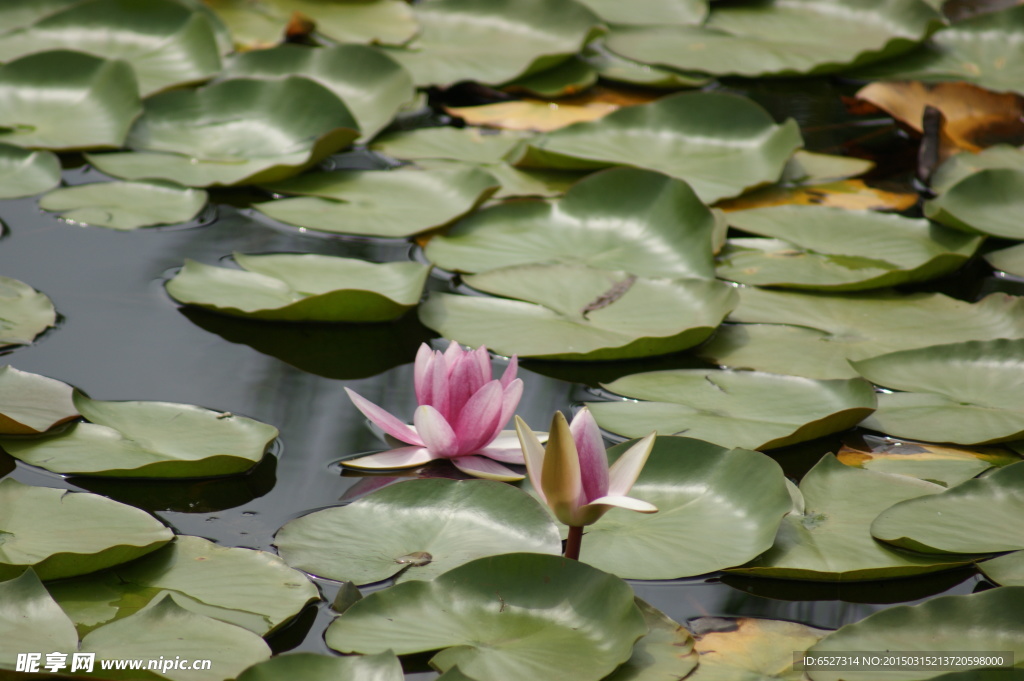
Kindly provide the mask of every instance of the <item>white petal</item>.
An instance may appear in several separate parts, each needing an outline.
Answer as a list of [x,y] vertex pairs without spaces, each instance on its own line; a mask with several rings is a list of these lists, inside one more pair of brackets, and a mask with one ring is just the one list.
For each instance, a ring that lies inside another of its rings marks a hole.
[[425,447],[404,447],[361,457],[342,461],[341,465],[354,468],[378,470],[409,468],[423,465],[435,459]]
[[517,436],[520,443],[531,484],[543,500],[545,498],[541,484],[541,475],[544,457],[544,448],[533,431],[529,427],[522,418],[516,416],[515,419]]
[[492,480],[509,482],[521,480],[525,477],[497,462],[483,456],[469,455],[454,458],[450,460],[458,469],[467,474],[475,477]]
[[625,496],[635,483],[653,448],[655,440],[655,433],[651,433],[636,443],[623,454],[619,458],[610,468],[609,473],[608,495],[615,496]]

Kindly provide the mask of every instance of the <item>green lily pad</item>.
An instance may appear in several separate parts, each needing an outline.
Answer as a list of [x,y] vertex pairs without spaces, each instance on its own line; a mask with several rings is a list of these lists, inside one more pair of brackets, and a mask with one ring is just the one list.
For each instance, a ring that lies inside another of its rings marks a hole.
[[[900,501],[941,492],[942,486],[901,475],[892,475],[854,468],[839,463],[833,455],[827,454],[804,476],[799,488],[804,498],[804,513],[792,512],[784,518],[772,549],[746,565],[729,571],[751,576],[835,582],[860,581],[903,577],[948,569],[970,562],[970,558],[927,556],[901,551],[876,541],[871,535],[871,523],[878,514]],[[892,646],[876,648],[869,646],[860,650],[895,650]]]
[[717,271],[722,278],[750,285],[837,290],[863,290],[932,279],[955,271],[970,258],[982,242],[982,238],[933,224],[926,220],[905,218],[895,215],[817,206],[774,206],[728,213],[728,221],[731,226],[769,239],[731,239],[720,256]]
[[288,254],[249,256],[236,253],[233,259],[245,269],[239,270],[210,266],[187,259],[183,269],[166,284],[168,293],[177,301],[233,316],[280,321],[368,322],[389,321],[399,317],[419,302],[430,267],[419,263],[403,262],[376,264],[356,259],[310,254]]
[[9,454],[22,461],[62,474],[95,475],[114,477],[146,477],[189,478],[236,474],[248,470],[262,459],[269,445],[279,434],[273,426],[226,412],[222,413],[196,406],[161,402],[116,402],[93,400],[77,393],[74,398],[75,407],[91,423],[76,423],[58,433],[34,438],[0,438],[0,443]]
[[794,671],[794,653],[801,653],[821,639],[828,631],[793,622],[766,619],[703,617],[690,622],[696,641],[696,650],[701,654],[700,666],[686,681],[773,681],[780,678],[789,681],[801,681],[806,678],[800,671]]
[[598,80],[598,74],[591,66],[577,55],[559,63],[551,68],[513,80],[505,85],[506,89],[517,92],[524,92],[547,98],[554,98],[577,94],[596,84]]
[[409,160],[428,159],[447,159],[478,163],[498,163],[525,139],[532,137],[532,133],[504,130],[487,130],[471,127],[462,128],[434,127],[388,133],[375,139],[368,147],[372,150],[399,159]]
[[601,20],[583,5],[573,0],[433,0],[416,6],[416,15],[423,30],[404,50],[393,49],[387,53],[410,71],[417,85],[444,85],[464,80],[496,85],[550,68],[567,59],[597,34]]
[[[918,654],[941,653],[1010,652],[1014,654],[1014,666],[1020,668],[1024,663],[1024,629],[1020,625],[1020,614],[1024,609],[1024,587],[1003,587],[973,594],[944,596],[913,606],[898,606],[877,612],[856,623],[846,625],[825,637],[807,652],[824,655],[871,651],[913,651]],[[813,681],[863,681],[879,679],[879,668],[857,670],[819,669],[807,672]],[[943,672],[935,669],[918,670],[900,668],[885,670],[885,678],[894,681],[915,681],[937,677]],[[993,678],[1001,678],[998,671]]]
[[1001,467],[1022,461],[1020,456],[1006,449],[974,447],[970,449],[898,440],[865,435],[865,448],[844,446],[836,456],[845,464],[879,472],[907,475],[950,487],[971,479],[997,466]]
[[81,640],[82,652],[95,652],[98,660],[173,658],[179,656],[184,660],[209,660],[209,669],[175,669],[161,670],[160,676],[176,681],[221,681],[226,678],[233,678],[250,666],[271,656],[270,649],[261,637],[245,629],[195,613],[178,605],[170,594],[155,604],[130,616],[94,630]]
[[39,199],[39,206],[45,210],[61,213],[61,217],[70,221],[122,230],[130,230],[157,225],[183,223],[194,219],[206,204],[208,196],[206,191],[182,187],[173,183],[161,181],[139,182],[120,182],[116,181],[78,185],[53,190]]
[[978,564],[978,568],[990,579],[1001,585],[1008,586],[1024,586],[1024,551],[1016,551]]
[[378,653],[390,649],[399,655],[442,649],[429,663],[442,673],[457,666],[467,677],[513,681],[530,681],[570,677],[576,681],[598,681],[630,658],[635,642],[648,631],[644,618],[634,602],[633,592],[623,581],[582,563],[555,556],[531,554],[508,554],[475,560],[449,571],[431,581],[410,581],[366,596],[331,623],[325,636],[328,646],[341,652]]
[[485,345],[500,354],[571,360],[621,359],[665,354],[689,348],[707,339],[735,303],[735,291],[723,282],[701,279],[641,279],[627,273],[565,265],[561,266],[526,266],[500,269],[463,278],[467,285],[482,291],[519,300],[447,294],[432,292],[419,309],[420,321],[443,336],[473,346]]
[[172,0],[152,0],[142,3],[132,0],[92,0],[73,5],[62,11],[48,16],[30,26],[0,35],[0,60],[6,61],[29,54],[50,50],[65,49],[74,50],[107,59],[120,59],[129,63],[135,72],[141,93],[145,95],[172,87],[207,80],[221,70],[221,61],[213,22],[205,13],[193,11]]
[[28,568],[20,576],[0,583],[0,668],[15,666],[18,653],[33,651],[76,651],[78,644],[78,637],[73,624],[48,593],[33,570]]
[[656,172],[627,168],[617,168],[586,177],[577,183],[558,202],[516,202],[488,208],[461,221],[446,235],[433,238],[425,248],[426,257],[441,268],[463,272],[484,272],[504,267],[531,264],[579,264],[607,270],[623,270],[647,277],[690,278],[714,278],[710,240],[716,220],[687,184]]
[[879,410],[865,422],[864,426],[897,437],[963,444],[980,444],[1024,438],[1024,399],[1019,388],[1024,378],[1024,340],[997,339],[990,341],[971,341],[895,352],[851,363],[858,372],[877,384],[903,392],[879,395]]
[[0,33],[4,33],[28,26],[50,15],[58,12],[69,6],[83,1],[81,0],[8,0],[0,6]]
[[415,92],[411,77],[401,66],[380,51],[367,46],[351,44],[320,48],[312,48],[296,45],[285,44],[269,49],[256,50],[239,54],[229,64],[225,74],[234,77],[273,78],[299,75],[312,79],[334,92],[345,104],[358,124],[362,140],[371,139],[392,120],[401,107],[414,98]]
[[0,143],[0,199],[16,198],[30,196],[46,191],[58,185],[61,179],[61,166],[58,157],[50,151],[32,151],[8,144]]
[[282,193],[309,195],[297,198],[281,199],[253,205],[256,209],[272,218],[295,225],[321,231],[384,237],[405,237],[444,225],[469,212],[492,195],[499,187],[497,180],[487,173],[474,167],[431,170],[369,171],[348,170],[309,174],[284,182],[265,186],[269,190]]
[[195,612],[265,635],[277,629],[292,618],[308,603],[319,598],[318,590],[303,574],[290,568],[275,554],[247,549],[222,547],[200,537],[177,536],[173,542],[138,560],[87,576],[53,583],[48,586],[50,593],[75,623],[83,635],[111,621],[124,619],[171,592],[179,605]]
[[746,189],[777,180],[790,156],[802,143],[797,124],[792,119],[778,126],[766,111],[749,99],[731,94],[698,92],[668,96],[649,104],[622,108],[597,121],[576,124],[541,135],[529,141],[516,162],[518,166],[579,169],[626,165],[659,171],[687,182],[702,201],[709,203],[742,193]]
[[764,290],[759,288],[741,288],[740,305],[731,313],[730,320],[749,323],[723,326],[712,340],[698,351],[701,356],[722,365],[818,378],[848,378],[858,375],[846,360],[859,360],[890,352],[942,343],[1001,338],[1024,338],[1024,299],[1005,295],[991,295],[973,304],[936,294],[921,293],[904,295],[889,291],[835,295]]
[[35,337],[56,323],[56,313],[52,303],[48,297],[22,282],[15,279],[0,276],[0,347],[31,343]]
[[872,533],[876,538],[896,546],[927,553],[986,553],[1024,549],[1024,462],[1002,468],[982,478],[969,480],[940,494],[900,503],[882,512],[872,524]]
[[1000,168],[990,168],[981,170],[961,180],[947,189],[936,198],[924,203],[924,212],[927,217],[946,225],[973,233],[988,234],[1018,240],[1024,239],[1024,226],[1014,216],[1024,209],[1024,169]]
[[603,20],[611,24],[624,25],[699,25],[704,21],[708,13],[708,3],[704,0],[638,0],[629,4],[625,4],[617,0],[579,0]]
[[901,57],[859,70],[853,75],[866,80],[966,81],[997,92],[1007,91],[1024,92],[1024,6],[1014,6],[1000,11],[985,13],[958,22],[937,32],[919,48]]
[[124,61],[102,59],[79,52],[57,50],[26,56],[0,66],[0,100],[6,102],[0,115],[0,142],[21,146],[63,151],[94,148],[116,148],[122,146],[134,119],[142,112],[133,69]]
[[524,493],[508,485],[489,481],[455,481],[440,479],[424,479],[405,482],[384,488],[345,506],[318,511],[288,523],[277,532],[275,544],[288,564],[321,577],[361,584],[376,582],[392,577],[397,581],[429,580],[452,568],[485,556],[519,551],[558,554],[561,547],[558,531],[545,510]]
[[984,255],[984,259],[996,270],[1020,277],[1024,277],[1024,243],[1019,245],[990,252]]
[[146,99],[144,113],[132,128],[126,144],[137,151],[87,156],[88,161],[105,173],[128,179],[166,179],[188,186],[223,185],[279,181],[298,173],[352,142],[358,135],[357,124],[345,106],[334,93],[312,80],[294,76],[276,80],[237,78],[221,81],[197,90],[180,90],[163,93]]
[[699,87],[711,81],[710,77],[700,74],[683,73],[675,70],[660,68],[624,58],[612,52],[599,42],[592,42],[581,54],[581,58],[596,71],[599,76],[606,80],[654,88],[660,88],[673,90],[683,88]]
[[[658,513],[648,515],[613,508],[595,524],[588,526],[582,543],[581,560],[598,568],[630,579],[668,579],[703,574],[744,563],[771,547],[781,519],[790,509],[791,503],[781,468],[770,458],[760,453],[738,449],[730,450],[699,440],[658,436],[654,449],[629,495],[656,505]],[[609,450],[609,458],[616,458],[629,446],[624,444]]]
[[132,560],[155,550],[172,539],[172,532],[148,513],[95,494],[69,492],[60,489],[33,487],[9,478],[0,481],[0,577],[11,578],[31,566],[41,579],[47,580],[86,574]]
[[952,156],[936,169],[930,179],[930,186],[936,192],[942,193],[967,177],[981,170],[999,168],[1014,169],[1024,171],[1024,150],[1005,144],[998,144],[984,149],[976,153],[961,152]]
[[835,2],[824,0],[796,4],[785,2],[763,2],[714,8],[702,26],[667,27],[661,26],[615,31],[607,38],[610,49],[633,60],[690,71],[700,71],[717,75],[764,76],[785,76],[828,73],[899,55],[913,48],[942,22],[941,16],[921,0]]
[[628,437],[638,437],[654,430],[664,435],[684,435],[725,446],[752,449],[771,449],[810,440],[853,427],[874,411],[875,395],[871,385],[862,379],[815,380],[801,377],[749,371],[710,370],[669,370],[628,375],[604,386],[610,391],[633,399],[611,402],[588,403],[600,427]]
[[0,366],[0,433],[7,435],[38,434],[78,416],[78,412],[72,401],[72,389],[69,385],[41,375],[20,371],[9,365]]
[[396,656],[388,651],[375,655],[368,655],[345,657],[329,656],[310,653],[296,653],[280,655],[250,667],[237,677],[237,681],[279,681],[286,678],[302,679],[302,681],[337,681],[342,678],[348,681],[405,681],[401,664]]
[[687,676],[698,664],[698,654],[694,647],[694,641],[689,631],[685,628],[642,600],[636,597],[635,602],[643,615],[649,631],[635,643],[631,658],[621,665],[602,681],[663,681],[674,678],[681,679]]

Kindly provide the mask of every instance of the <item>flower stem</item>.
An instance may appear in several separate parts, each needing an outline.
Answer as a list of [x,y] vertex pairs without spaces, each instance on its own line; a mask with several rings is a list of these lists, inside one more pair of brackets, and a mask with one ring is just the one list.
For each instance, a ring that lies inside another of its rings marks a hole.
[[583,526],[570,526],[564,554],[566,558],[570,558],[575,560],[579,559],[581,545],[583,533]]

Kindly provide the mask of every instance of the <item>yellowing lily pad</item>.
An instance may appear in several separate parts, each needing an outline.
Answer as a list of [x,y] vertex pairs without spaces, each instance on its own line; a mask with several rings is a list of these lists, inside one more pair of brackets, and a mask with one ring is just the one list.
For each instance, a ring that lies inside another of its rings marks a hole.
[[903,211],[915,205],[920,197],[914,192],[893,192],[868,186],[863,180],[848,179],[824,183],[793,187],[775,186],[754,190],[735,198],[718,202],[716,206],[726,211],[740,211],[755,208],[785,205],[808,205],[832,207],[850,210],[882,210]]
[[805,678],[799,671],[795,671],[794,654],[803,652],[822,638],[828,631],[794,622],[744,617],[736,618],[702,617],[689,622],[696,640],[695,649],[700,655],[700,666],[687,681],[766,681],[776,679],[791,681]]
[[1000,467],[1019,462],[1022,458],[1010,450],[992,447],[978,447],[964,448],[893,439],[867,435],[862,446],[844,445],[836,457],[844,464],[880,472],[907,475],[950,487],[975,477],[994,467]]

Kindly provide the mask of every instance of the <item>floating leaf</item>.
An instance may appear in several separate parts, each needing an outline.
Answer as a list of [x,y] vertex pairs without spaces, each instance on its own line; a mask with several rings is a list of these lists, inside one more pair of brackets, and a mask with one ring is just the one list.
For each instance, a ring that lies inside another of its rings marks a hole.
[[642,357],[671,353],[697,345],[708,337],[735,303],[735,291],[722,282],[699,279],[641,279],[627,273],[567,266],[526,266],[505,268],[463,278],[468,286],[499,296],[514,297],[520,300],[432,293],[419,309],[420,321],[444,336],[472,346],[486,345],[500,354],[583,361]]
[[647,277],[712,278],[711,236],[715,218],[685,183],[652,171],[618,168],[586,177],[571,188],[562,200],[555,202],[517,202],[488,208],[461,221],[447,235],[433,238],[425,248],[425,256],[441,268],[463,272],[484,272],[503,267],[528,264],[583,264],[602,269],[623,270]]
[[416,15],[423,29],[407,49],[388,52],[411,72],[417,85],[444,85],[464,80],[496,85],[550,68],[574,54],[596,34],[600,19],[584,6],[572,0],[434,0],[416,6]]
[[361,584],[376,582],[392,577],[397,581],[430,580],[454,567],[485,556],[519,551],[558,554],[561,547],[557,529],[545,510],[519,490],[498,482],[431,479],[409,481],[384,488],[345,506],[318,511],[288,523],[278,531],[275,541],[281,555],[292,566],[322,577]]
[[133,0],[91,0],[73,5],[62,11],[46,17],[31,26],[0,35],[0,60],[7,61],[24,55],[49,50],[70,49],[107,59],[119,59],[128,62],[136,74],[140,91],[144,95],[176,86],[207,80],[221,70],[221,61],[213,22],[205,13],[193,11],[172,0],[148,0],[144,4]]
[[554,98],[575,95],[595,85],[598,79],[598,75],[580,56],[576,55],[548,69],[509,82],[503,89],[512,92],[527,92],[541,97]]
[[[781,467],[764,454],[738,449],[728,450],[709,443],[691,439],[658,436],[653,452],[629,495],[656,505],[659,512],[647,515],[612,508],[597,524],[587,526],[581,554],[582,561],[625,578],[638,579],[667,579],[703,574],[747,562],[770,547],[781,519],[790,509],[790,501]],[[628,445],[620,445],[609,451],[610,458],[620,456]]]
[[937,197],[924,203],[924,214],[937,222],[973,233],[989,234],[1001,237],[1019,240],[1024,239],[1024,225],[1014,217],[1024,210],[1024,169],[993,168],[981,170],[961,180],[947,189]]
[[1005,466],[1020,461],[1021,457],[1003,449],[975,447],[968,449],[916,442],[909,442],[869,435],[864,437],[865,444],[861,447],[843,446],[836,456],[844,464],[880,472],[907,475],[950,487],[970,479],[996,466]]
[[188,186],[222,185],[279,181],[298,173],[352,142],[358,136],[357,125],[345,105],[328,89],[306,78],[289,77],[278,80],[238,78],[221,81],[197,90],[180,90],[163,93],[146,99],[144,115],[135,123],[126,144],[137,151],[87,156],[89,161],[103,172],[127,179],[153,178],[170,180]]
[[109,402],[93,400],[76,393],[74,403],[79,412],[92,423],[77,423],[58,433],[34,438],[0,438],[0,443],[8,453],[22,461],[56,472],[117,477],[147,477],[188,478],[235,474],[248,470],[262,459],[269,445],[279,434],[273,426],[226,412],[222,413],[196,406],[161,402]]
[[132,67],[123,61],[102,59],[79,52],[57,50],[27,56],[0,66],[0,100],[5,102],[0,118],[0,141],[18,146],[51,149],[61,151],[92,148],[116,148],[122,146],[132,122],[142,110]]
[[696,641],[695,648],[701,656],[700,665],[687,681],[768,681],[774,679],[796,680],[805,678],[800,672],[794,671],[794,653],[801,653],[820,640],[828,631],[793,622],[748,618],[701,617],[690,622]]
[[[804,476],[799,487],[805,506],[803,513],[792,512],[784,518],[772,549],[745,566],[729,571],[750,576],[840,582],[896,578],[949,569],[968,562],[969,558],[927,556],[900,551],[876,541],[871,535],[871,523],[878,514],[900,501],[941,492],[942,486],[901,475],[891,475],[853,468],[839,463],[832,454],[827,454]],[[891,645],[877,648],[867,646],[861,650],[895,650]]]
[[247,549],[222,547],[200,537],[177,536],[173,542],[139,560],[84,577],[56,582],[47,588],[83,635],[110,621],[124,619],[171,592],[180,606],[201,614],[248,629],[259,635],[266,635],[292,618],[309,602],[319,597],[316,587],[301,573],[290,568],[275,554]]
[[867,186],[863,181],[854,179],[792,187],[773,186],[752,191],[736,198],[718,202],[716,206],[726,211],[739,211],[770,206],[791,205],[808,205],[834,207],[850,210],[882,210],[903,211],[917,204],[918,198],[917,192],[892,192]]
[[1008,586],[1024,586],[1024,551],[1016,551],[978,564],[978,568],[990,579],[1001,585]]
[[172,539],[172,532],[148,513],[95,494],[69,492],[65,490],[28,486],[8,477],[0,481],[0,566],[0,577],[11,578],[31,566],[41,579],[48,580],[85,574],[128,561],[155,550]]
[[611,402],[588,403],[601,428],[629,437],[638,437],[655,430],[664,435],[683,435],[716,443],[722,446],[755,449],[772,449],[813,439],[853,427],[873,411],[876,397],[869,383],[859,379],[818,381],[806,378],[749,371],[707,370],[669,370],[628,375],[604,386],[610,391],[634,399]]
[[930,180],[931,186],[933,190],[940,193],[944,192],[962,180],[981,170],[999,168],[1014,169],[1024,171],[1024,150],[1017,147],[1004,144],[999,144],[985,148],[977,153],[961,153],[952,157],[936,169]]
[[686,74],[670,69],[663,69],[624,58],[611,52],[600,42],[591,42],[581,54],[581,58],[597,72],[600,77],[608,81],[625,83],[654,88],[674,89],[697,87],[707,84],[712,79],[700,74]]
[[887,1],[883,0],[862,0],[855,3],[826,1],[795,4],[783,2],[764,2],[753,5],[715,6],[702,26],[651,26],[629,30],[617,29],[608,38],[609,49],[634,60],[691,71],[700,71],[717,75],[782,76],[828,73],[894,56],[910,50],[941,23],[941,17],[925,3],[918,0]]
[[[846,625],[825,637],[807,652],[827,656],[866,651],[912,651],[921,655],[952,653],[967,655],[973,652],[981,656],[995,652],[1008,652],[1014,655],[1014,666],[1020,668],[1024,653],[1024,630],[1020,626],[1020,614],[1024,609],[1024,587],[1004,587],[973,594],[944,596],[913,606],[899,606],[876,612],[858,622]],[[863,681],[878,679],[879,668],[873,667],[869,669],[818,669],[807,672],[814,681]],[[885,669],[886,679],[914,681],[939,677],[940,669]],[[981,679],[980,671],[964,678]],[[996,671],[995,676],[984,679],[998,678],[1005,672]]]
[[73,624],[48,593],[33,570],[28,568],[20,576],[0,583],[0,664],[0,669],[15,666],[18,654],[30,651],[76,651],[78,644],[78,637]]
[[816,206],[777,206],[730,213],[727,218],[731,226],[770,239],[731,239],[720,256],[717,271],[720,277],[749,285],[838,290],[864,290],[932,279],[954,271],[964,264],[982,242],[982,238],[932,224],[925,220],[878,213]]
[[376,171],[349,170],[310,174],[285,182],[266,186],[272,191],[306,196],[255,204],[255,208],[272,218],[295,225],[323,231],[384,237],[405,237],[444,225],[471,211],[495,192],[499,186],[496,179],[482,170],[472,167],[430,170]]
[[189,189],[173,183],[160,181],[140,182],[118,182],[114,181],[79,185],[56,189],[39,198],[39,206],[45,210],[61,213],[61,217],[70,221],[122,230],[129,230],[157,225],[183,223],[192,220],[204,207],[208,198],[207,192],[195,189]]
[[990,252],[984,255],[984,259],[995,269],[1019,277],[1024,277],[1024,243],[1013,247]]
[[329,647],[342,652],[376,653],[390,649],[399,655],[443,649],[430,660],[431,667],[444,672],[457,666],[469,678],[527,681],[570,677],[576,681],[598,681],[631,656],[634,643],[648,630],[643,617],[634,602],[633,592],[624,582],[585,564],[555,556],[531,554],[509,554],[478,559],[447,572],[431,581],[411,581],[368,595],[330,624],[325,637]]
[[694,641],[688,630],[637,597],[636,604],[643,615],[649,631],[635,643],[631,658],[621,665],[602,681],[663,681],[674,678],[682,679],[698,665],[698,654],[694,647]]
[[0,143],[0,199],[16,198],[30,196],[46,191],[58,185],[61,178],[61,166],[58,157],[50,151],[30,151],[16,146]]
[[997,470],[985,477],[966,481],[940,494],[896,504],[879,515],[872,525],[872,534],[878,539],[903,548],[929,553],[986,553],[1024,549],[1024,463],[1018,463]]
[[399,159],[413,160],[420,159],[448,159],[478,163],[498,163],[514,148],[531,135],[512,131],[489,131],[471,127],[463,128],[435,127],[389,133],[380,136],[370,144],[370,149]]
[[8,0],[0,6],[0,34],[28,26],[71,5],[81,2],[83,0]]
[[1024,438],[1024,398],[1019,389],[1024,377],[1024,340],[999,339],[939,345],[891,353],[851,363],[857,371],[877,384],[905,392],[879,395],[879,410],[865,422],[864,426],[898,437],[962,444],[979,444]]
[[20,371],[11,366],[0,366],[0,433],[7,435],[23,435],[40,433],[78,416],[78,412],[72,401],[72,389],[69,385],[41,375]]
[[579,0],[605,21],[612,24],[627,25],[700,25],[708,14],[708,3],[704,0],[639,0],[626,5],[616,0]]
[[288,254],[249,256],[235,253],[234,259],[244,270],[215,267],[187,259],[183,269],[167,283],[167,291],[177,301],[233,316],[282,321],[359,322],[376,322],[396,319],[419,302],[430,267],[419,263],[403,262],[376,264],[356,259],[310,254]]
[[0,276],[0,347],[22,344],[26,345],[32,342],[35,337],[56,323],[56,313],[52,303],[48,297],[22,282],[15,279]]
[[331,656],[308,653],[296,653],[280,655],[250,667],[237,677],[237,681],[278,681],[285,678],[303,679],[301,681],[337,681],[342,678],[348,681],[405,681],[400,661],[394,654],[389,652],[383,652],[376,655],[367,655],[344,657]]
[[345,104],[358,124],[362,140],[371,139],[392,120],[401,107],[412,99],[416,93],[411,78],[403,68],[380,51],[367,46],[349,44],[320,48],[313,48],[286,44],[270,49],[256,50],[239,54],[229,63],[226,74],[235,77],[273,78],[300,75],[320,83],[336,94]]
[[802,142],[795,120],[777,126],[766,111],[750,100],[732,94],[699,92],[668,96],[649,104],[623,108],[596,122],[580,123],[531,139],[515,164],[525,167],[583,169],[622,165],[636,166],[658,171],[688,182],[702,201],[709,202],[739,194],[746,189],[778,179],[788,158]]

